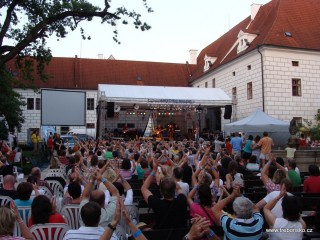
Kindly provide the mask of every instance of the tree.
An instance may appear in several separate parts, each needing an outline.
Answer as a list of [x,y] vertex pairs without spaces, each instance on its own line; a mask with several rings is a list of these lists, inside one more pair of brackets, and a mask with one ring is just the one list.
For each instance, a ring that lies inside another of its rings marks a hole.
[[[100,0],[103,8],[96,5],[87,0],[0,0],[0,16],[3,17],[0,23],[0,87],[6,89],[8,94],[6,99],[12,102],[10,110],[8,111],[8,102],[4,103],[0,100],[0,110],[5,116],[9,125],[9,128],[22,126],[23,120],[20,107],[23,102],[19,94],[15,94],[12,88],[13,86],[26,87],[34,87],[33,83],[34,79],[35,73],[39,75],[40,79],[47,80],[48,78],[44,71],[45,65],[49,63],[52,56],[50,50],[46,45],[46,41],[50,36],[55,35],[59,38],[65,38],[69,32],[79,28],[83,39],[90,39],[90,37],[86,37],[84,30],[78,24],[84,21],[90,21],[94,18],[100,18],[102,24],[108,24],[113,27],[119,24],[127,24],[132,23],[136,29],[144,31],[151,28],[146,22],[141,22],[141,15],[133,10],[129,10],[124,6],[114,6],[115,1],[109,0]],[[19,76],[19,82],[14,82],[15,78],[10,73],[10,69],[6,69],[6,63],[14,60],[16,65],[22,72],[22,76]],[[152,9],[148,5],[146,0],[140,0],[147,11],[152,13]],[[113,30],[113,39],[119,43],[117,30]],[[97,0],[90,1],[97,4]],[[11,111],[15,111],[14,115]]]

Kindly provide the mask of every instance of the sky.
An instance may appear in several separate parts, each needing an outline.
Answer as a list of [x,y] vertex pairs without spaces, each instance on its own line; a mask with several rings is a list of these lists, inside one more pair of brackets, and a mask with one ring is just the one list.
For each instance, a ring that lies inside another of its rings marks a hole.
[[[85,30],[85,34],[91,36],[91,40],[82,40],[79,30],[69,33],[67,37],[58,41],[53,37],[49,39],[48,44],[52,51],[53,57],[73,57],[76,55],[82,58],[98,58],[98,54],[103,54],[104,58],[108,58],[112,54],[116,60],[130,60],[160,62],[183,63],[190,60],[189,49],[197,49],[199,54],[201,50],[221,36],[238,23],[250,15],[251,11],[251,4],[255,3],[260,4],[267,4],[270,0],[174,0],[148,0],[148,3],[155,12],[149,13],[142,7],[142,0],[117,0],[110,3],[119,5],[123,2],[128,9],[134,9],[142,15],[142,20],[147,22],[152,28],[148,31],[144,31],[136,30],[132,24],[126,25],[119,24],[115,29],[119,31],[118,38],[121,44],[115,43],[112,38],[114,28],[106,24],[102,25],[98,19],[90,22],[80,23]],[[97,4],[105,1],[103,0],[91,0]]]

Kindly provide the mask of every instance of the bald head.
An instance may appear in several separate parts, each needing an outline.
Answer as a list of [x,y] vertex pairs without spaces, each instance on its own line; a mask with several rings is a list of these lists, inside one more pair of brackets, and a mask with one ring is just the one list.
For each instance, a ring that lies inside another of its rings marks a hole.
[[32,167],[31,174],[31,175],[39,179],[41,179],[41,171],[39,167],[34,167],[33,169]]
[[4,183],[3,181],[3,188],[7,190],[13,190],[14,188],[15,181],[15,177],[12,175],[6,175],[3,179]]
[[105,196],[104,192],[98,189],[99,190],[95,190],[90,193],[90,197],[89,201],[92,201],[98,203],[100,207],[104,207],[105,205]]

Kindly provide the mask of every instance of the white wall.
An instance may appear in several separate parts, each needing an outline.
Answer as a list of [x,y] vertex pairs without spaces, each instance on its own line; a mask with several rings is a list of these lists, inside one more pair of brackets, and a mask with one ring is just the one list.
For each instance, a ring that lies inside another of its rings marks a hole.
[[[290,120],[294,117],[301,117],[308,120],[314,120],[314,116],[320,108],[320,98],[319,94],[320,86],[319,78],[320,74],[320,53],[308,51],[303,51],[275,48],[268,48],[264,47],[261,51],[263,55],[264,69],[264,76],[265,112],[274,117],[283,120]],[[253,51],[229,63],[199,79],[193,83],[193,87],[205,87],[205,82],[208,82],[208,87],[212,87],[212,79],[215,78],[216,87],[223,89],[232,98],[232,87],[237,87],[237,105],[233,105],[233,115],[237,115],[233,121],[242,119],[247,116],[258,107],[262,109],[261,57],[257,50]],[[292,97],[292,78],[301,78],[302,86],[302,97]],[[253,87],[253,99],[247,100],[247,83],[252,81]],[[299,67],[292,67],[292,61],[299,61]],[[229,123],[229,120],[223,120],[222,124]],[[248,70],[248,65],[251,65],[251,70]],[[235,72],[235,76],[233,76],[232,72]]]

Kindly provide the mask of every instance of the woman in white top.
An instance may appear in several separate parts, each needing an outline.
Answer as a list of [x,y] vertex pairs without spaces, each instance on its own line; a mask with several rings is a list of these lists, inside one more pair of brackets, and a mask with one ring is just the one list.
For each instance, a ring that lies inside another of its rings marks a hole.
[[[264,208],[264,213],[265,219],[271,229],[277,229],[277,232],[269,233],[269,240],[280,240],[284,239],[297,240],[301,240],[303,237],[303,229],[307,228],[304,221],[300,215],[300,207],[299,209],[300,203],[299,198],[295,196],[287,196],[285,188],[282,184],[280,194],[267,204]],[[276,217],[271,211],[276,204],[283,196],[282,205],[283,217]]]
[[216,154],[220,152],[219,151],[223,146],[225,144],[224,140],[222,136],[219,136],[214,142],[214,151]]

